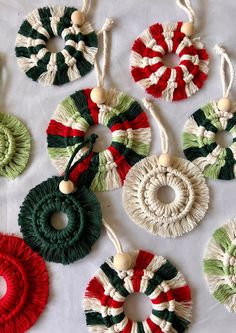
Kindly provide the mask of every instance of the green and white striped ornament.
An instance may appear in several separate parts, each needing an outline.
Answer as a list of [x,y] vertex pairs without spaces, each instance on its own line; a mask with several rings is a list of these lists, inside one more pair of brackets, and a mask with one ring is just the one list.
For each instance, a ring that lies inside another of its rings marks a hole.
[[[185,156],[202,170],[203,174],[207,177],[213,179],[217,179],[230,180],[236,178],[236,104],[232,104],[231,112],[224,112],[220,111],[216,101],[209,103],[195,112],[185,123],[183,135],[183,147]],[[223,131],[226,131],[232,134],[233,140],[232,144],[228,147],[225,148],[219,145],[216,141],[216,134]]]
[[[88,20],[80,26],[72,23],[71,18],[72,13],[76,11],[77,8],[60,6],[37,8],[28,15],[20,27],[16,40],[15,50],[19,67],[33,80],[48,85],[60,85],[78,79],[86,74],[93,68],[98,44],[97,35]],[[50,52],[47,48],[47,44],[48,40],[56,36],[61,37],[65,42],[65,46],[63,50],[56,53]]]
[[205,277],[209,287],[210,293],[221,303],[225,305],[228,311],[236,313],[236,217],[228,223],[224,225],[215,231],[208,245],[204,260],[203,266],[204,266]]

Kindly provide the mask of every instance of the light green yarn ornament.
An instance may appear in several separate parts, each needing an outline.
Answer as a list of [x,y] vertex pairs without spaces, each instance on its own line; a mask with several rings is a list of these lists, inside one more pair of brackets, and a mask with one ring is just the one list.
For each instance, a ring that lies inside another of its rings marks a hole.
[[26,166],[28,161],[31,147],[31,137],[29,132],[25,126],[15,116],[0,112],[0,176],[7,177],[11,179],[15,179],[19,175],[22,173]]
[[236,313],[236,217],[229,222],[230,223],[224,225],[215,231],[208,245],[204,260],[204,269],[205,275],[209,288],[211,294],[221,303],[225,305],[228,311]]

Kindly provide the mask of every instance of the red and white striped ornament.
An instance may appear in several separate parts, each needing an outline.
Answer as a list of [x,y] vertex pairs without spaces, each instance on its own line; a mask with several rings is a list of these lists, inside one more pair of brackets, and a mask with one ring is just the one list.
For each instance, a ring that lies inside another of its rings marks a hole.
[[[192,8],[189,0],[184,0],[185,6],[178,0],[177,4],[185,10],[189,17],[189,22],[175,22],[162,24],[157,23],[142,32],[142,33],[135,41],[133,45],[130,59],[131,65],[131,72],[134,79],[137,83],[145,88],[146,92],[157,98],[161,97],[168,101],[172,101],[181,100],[189,97],[198,91],[202,87],[208,76],[208,72],[209,58],[207,52],[198,38],[191,38],[194,31],[194,19],[195,15]],[[164,56],[169,53],[175,53],[180,59],[179,65],[173,68],[166,66],[163,61]]]

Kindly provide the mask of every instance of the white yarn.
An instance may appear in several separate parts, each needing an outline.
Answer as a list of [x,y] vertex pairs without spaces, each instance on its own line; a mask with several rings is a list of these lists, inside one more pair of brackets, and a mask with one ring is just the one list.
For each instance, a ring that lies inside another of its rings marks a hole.
[[[235,73],[233,65],[228,54],[227,54],[225,49],[221,46],[217,44],[216,44],[214,48],[217,54],[219,54],[221,57],[221,62],[220,71],[222,84],[223,90],[223,97],[228,97],[234,81]],[[228,88],[226,85],[226,76],[225,67],[226,63],[228,64],[229,68],[230,79],[229,81]]]
[[121,244],[118,238],[118,237],[115,232],[112,228],[106,221],[103,217],[102,221],[105,228],[108,236],[113,244],[115,248],[117,253],[123,253],[122,245]]
[[108,33],[111,29],[114,23],[112,19],[108,18],[106,18],[104,24],[101,29],[102,30],[98,31],[98,36],[102,34],[103,36],[103,66],[101,71],[98,64],[97,58],[95,58],[95,65],[94,63],[95,69],[97,80],[97,86],[99,87],[103,87],[104,85],[104,81],[107,68],[108,58]]
[[194,23],[195,19],[195,13],[191,4],[191,1],[189,0],[176,0],[178,6],[185,11],[188,16],[189,20],[189,21]]
[[83,5],[81,11],[85,13],[85,14],[89,14],[88,13],[90,6],[90,0],[83,0]]
[[161,121],[159,117],[155,111],[152,103],[150,102],[145,98],[142,100],[145,108],[150,112],[152,116],[156,121],[158,125],[160,131],[161,141],[161,148],[163,153],[168,153],[169,149],[169,141],[167,132]]

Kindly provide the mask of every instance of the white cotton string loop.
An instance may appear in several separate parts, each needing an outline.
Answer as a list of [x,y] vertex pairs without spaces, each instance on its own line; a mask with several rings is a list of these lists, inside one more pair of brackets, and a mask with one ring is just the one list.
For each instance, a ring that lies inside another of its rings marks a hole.
[[[226,98],[228,97],[234,81],[235,73],[233,65],[225,49],[221,46],[217,44],[216,44],[214,48],[217,54],[219,54],[221,57],[221,62],[220,71],[222,84],[223,90],[223,97]],[[229,82],[228,86],[227,88],[226,81],[226,74],[225,67],[226,63],[228,64],[229,68],[230,81]]]
[[162,154],[167,154],[169,151],[169,140],[167,132],[159,117],[156,112],[152,103],[145,98],[141,101],[143,101],[144,106],[150,113],[157,123],[158,126],[160,131],[161,143]]
[[123,253],[123,249],[121,244],[117,236],[114,231],[111,227],[105,220],[104,217],[102,220],[108,236],[113,244],[115,248],[117,253],[119,254]]
[[90,5],[90,0],[83,0],[83,5],[81,10],[84,14],[88,14],[89,9]]
[[104,85],[105,76],[107,68],[108,58],[108,33],[111,29],[114,23],[112,19],[108,18],[107,17],[100,31],[98,31],[98,36],[103,35],[103,65],[102,70],[100,70],[97,59],[97,57],[96,57],[94,66],[95,66],[96,75],[97,79],[97,86],[99,87],[103,87]]
[[194,23],[195,19],[195,13],[191,4],[191,1],[189,0],[176,0],[178,6],[185,11],[188,16],[190,22]]

